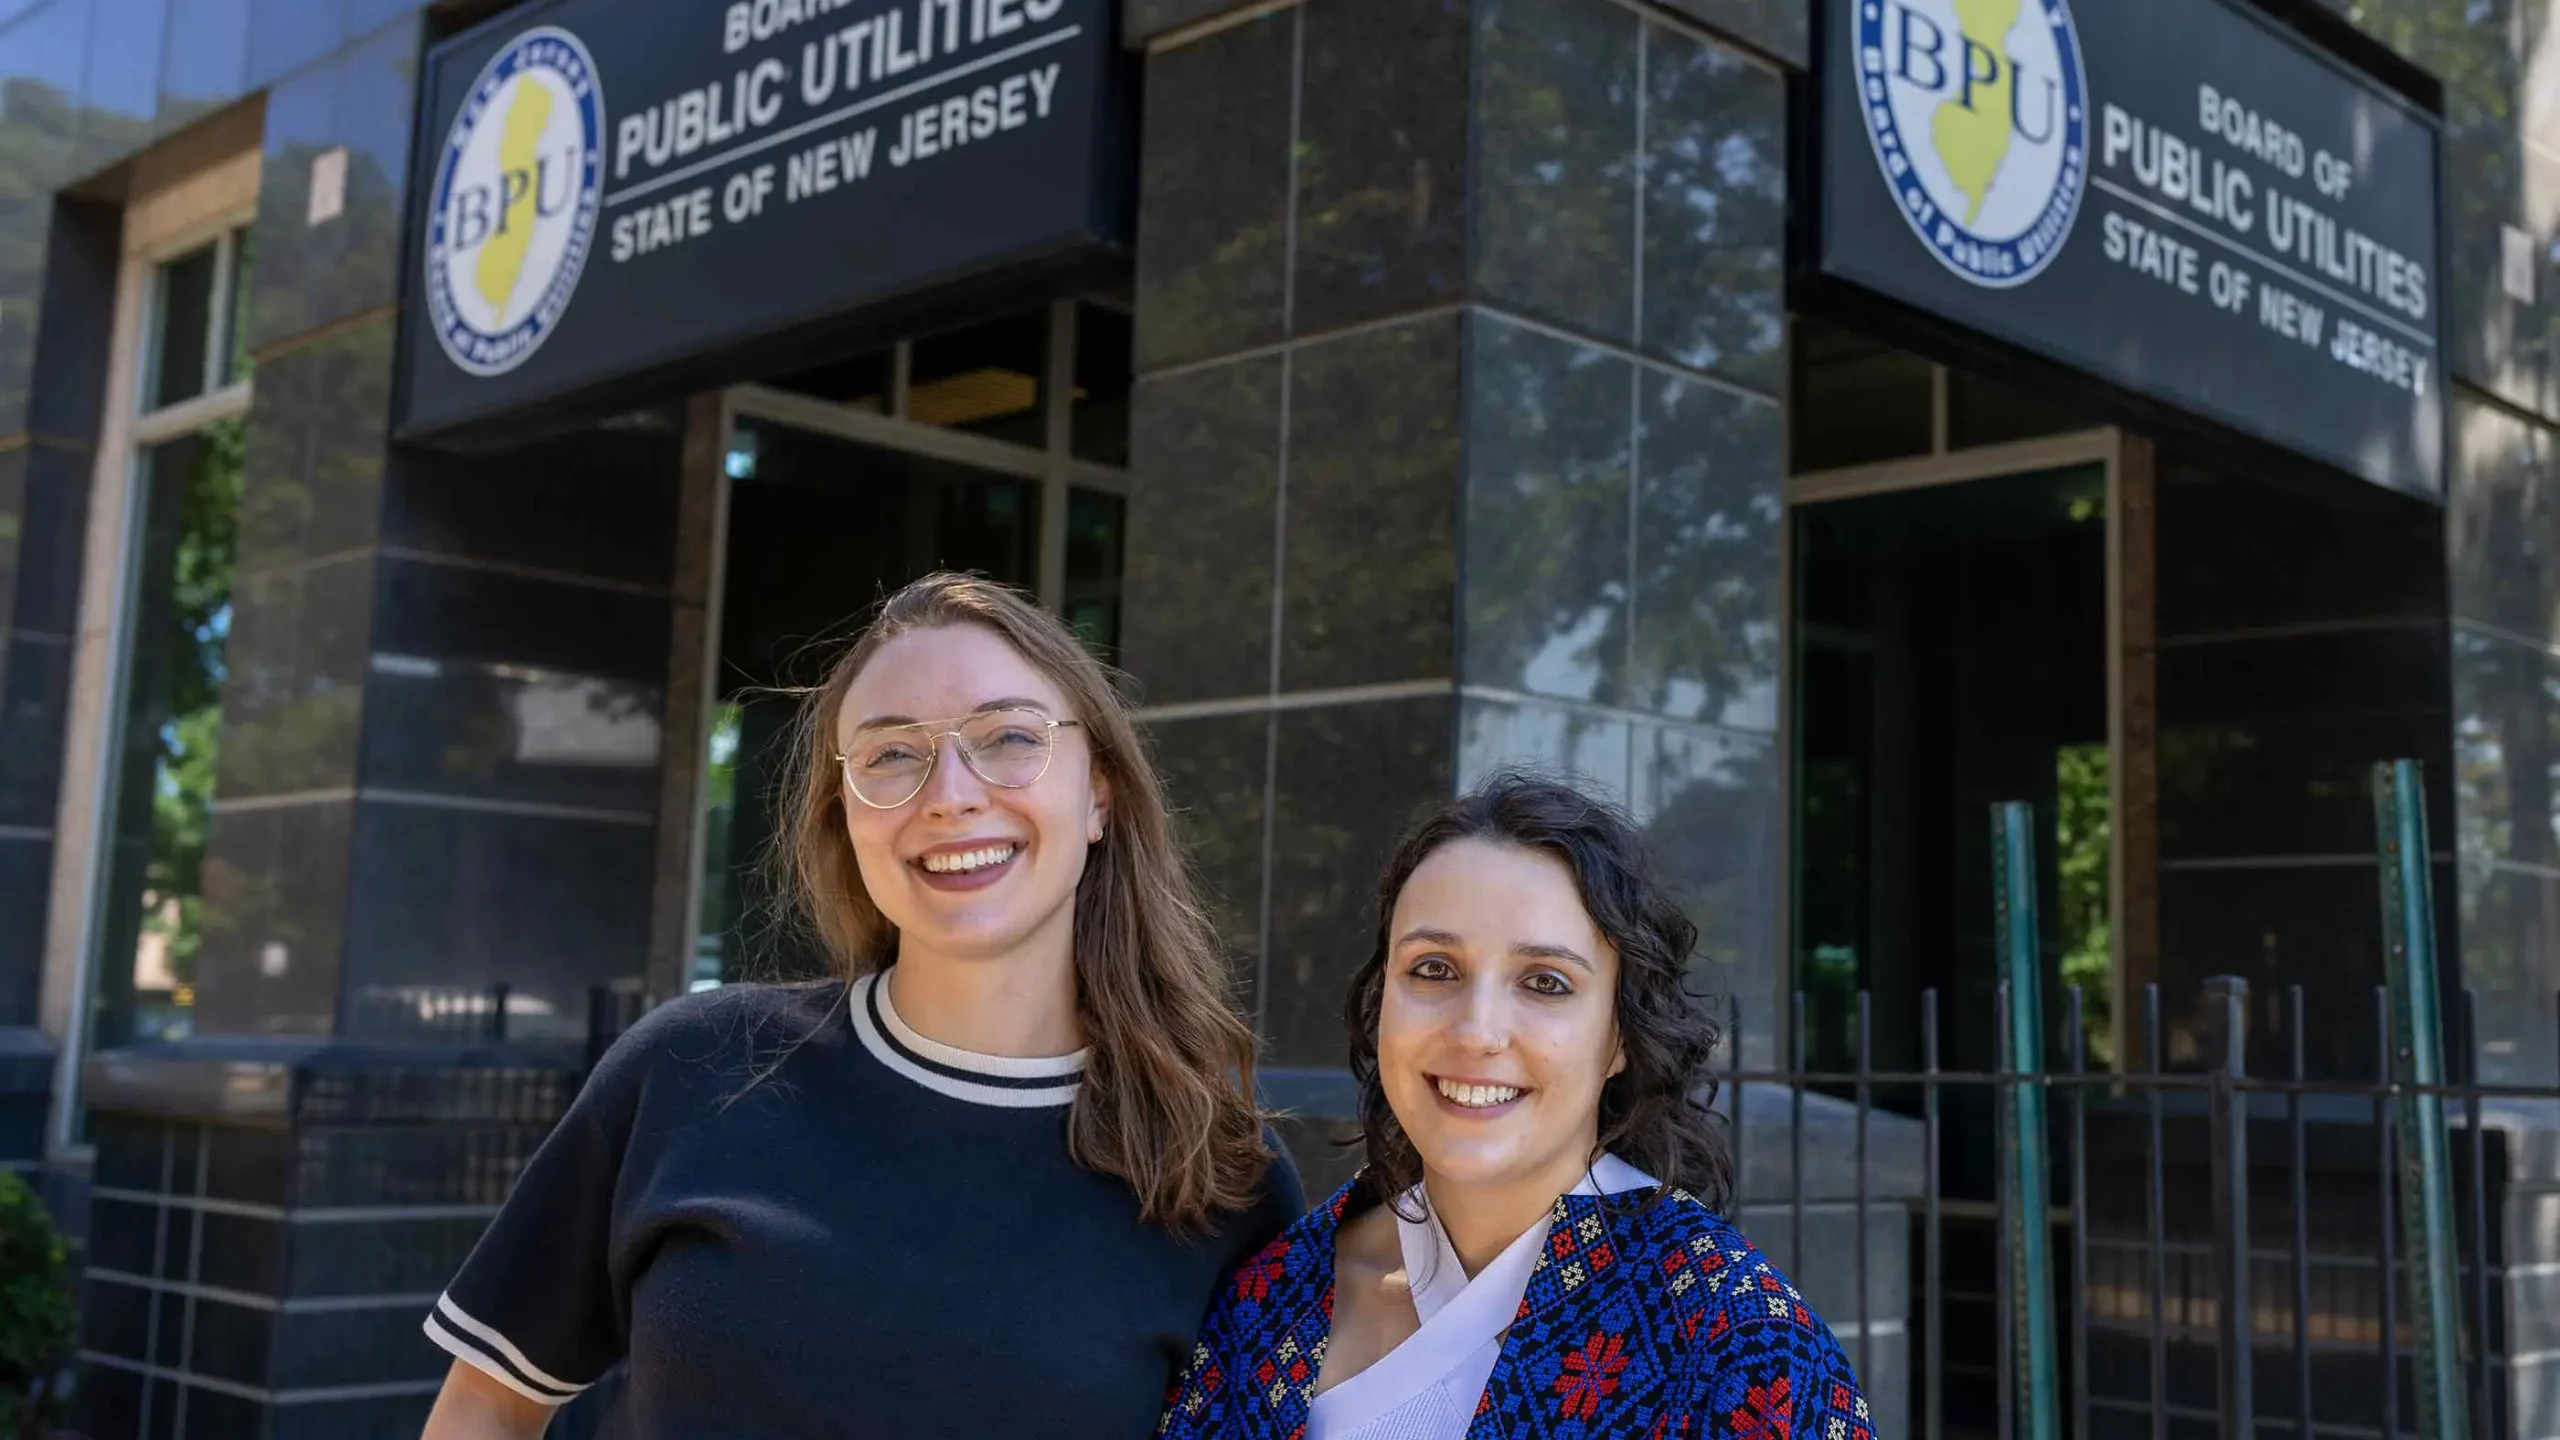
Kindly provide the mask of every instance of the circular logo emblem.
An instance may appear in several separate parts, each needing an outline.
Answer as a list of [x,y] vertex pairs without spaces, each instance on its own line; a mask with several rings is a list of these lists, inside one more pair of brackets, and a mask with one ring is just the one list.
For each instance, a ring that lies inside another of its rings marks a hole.
[[2075,221],[2088,175],[2088,105],[2082,57],[2067,0],[1847,0],[1855,15],[1855,68],[1862,113],[1877,162],[1915,234],[1950,271],[1977,285],[2007,289],[2036,277],[2061,249]]
[[455,365],[480,376],[500,375],[522,364],[546,340],[570,301],[591,247],[600,205],[605,123],[600,83],[587,49],[567,30],[543,26],[513,38],[478,74],[446,138],[433,187],[425,250],[428,309],[440,343]]

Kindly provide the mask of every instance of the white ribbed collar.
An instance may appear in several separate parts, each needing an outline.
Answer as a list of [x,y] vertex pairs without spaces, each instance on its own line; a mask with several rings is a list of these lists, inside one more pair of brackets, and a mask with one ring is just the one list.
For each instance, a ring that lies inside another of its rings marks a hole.
[[900,1019],[892,1005],[887,970],[855,981],[849,989],[849,1011],[854,1030],[868,1052],[888,1068],[915,1083],[957,1100],[1005,1108],[1036,1108],[1069,1104],[1074,1098],[1090,1051],[1081,1050],[1065,1056],[1026,1058],[985,1055],[938,1042],[916,1032]]

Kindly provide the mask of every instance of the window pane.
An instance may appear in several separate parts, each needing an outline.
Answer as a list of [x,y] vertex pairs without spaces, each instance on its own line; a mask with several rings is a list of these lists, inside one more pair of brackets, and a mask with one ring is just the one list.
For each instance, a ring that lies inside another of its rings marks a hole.
[[2098,419],[2061,398],[2040,391],[2020,390],[1951,368],[1947,375],[1949,446],[1956,449],[2043,437],[2094,428]]
[[153,410],[193,398],[207,391],[208,344],[218,260],[218,247],[210,244],[160,267],[157,279],[153,342],[153,380],[147,392]]
[[1076,458],[1113,466],[1128,464],[1132,337],[1131,320],[1127,314],[1090,305],[1080,306],[1077,319],[1075,384],[1072,407],[1072,452]]
[[987,475],[952,467],[953,474],[940,485],[937,542],[932,568],[983,574],[1020,585],[1036,574],[1039,530],[1037,482],[1010,477]]
[[1108,662],[1116,653],[1125,505],[1121,496],[1080,488],[1069,491],[1063,603],[1064,616],[1094,652]]
[[730,840],[737,812],[737,777],[743,708],[733,699],[718,705],[711,724],[701,788],[705,810],[695,942],[688,977],[689,990],[713,989],[729,979],[729,937],[736,893]]
[[1791,469],[1799,473],[1929,454],[1932,448],[1932,381],[1928,362],[1855,334],[1801,320],[1794,331],[1795,377],[1790,406],[1792,425]]
[[92,1051],[143,1039],[181,1037],[189,1032],[195,959],[202,940],[200,872],[211,815],[225,654],[231,621],[232,572],[241,476],[241,423],[235,420],[147,450],[140,458],[142,515],[134,621],[123,673],[121,742],[111,818],[110,861],[90,1034]]
[[924,424],[974,433],[1032,448],[1045,448],[1047,431],[1043,406],[1048,328],[1044,309],[918,340],[913,344],[908,398],[909,418]]
[[892,374],[892,353],[882,350],[860,354],[786,374],[769,382],[774,388],[797,393],[872,415],[888,413]]
[[233,263],[224,325],[225,357],[221,383],[228,385],[247,378],[251,369],[246,341],[247,333],[248,298],[254,277],[254,259],[251,230],[245,227],[233,233]]

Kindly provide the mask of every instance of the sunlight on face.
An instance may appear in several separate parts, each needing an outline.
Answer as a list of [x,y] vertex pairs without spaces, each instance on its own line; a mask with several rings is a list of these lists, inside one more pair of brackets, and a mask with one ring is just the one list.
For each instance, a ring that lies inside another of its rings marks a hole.
[[[1017,789],[989,783],[961,761],[953,736],[933,739],[930,770],[915,797],[887,810],[864,804],[840,775],[848,830],[864,887],[899,934],[901,958],[923,953],[962,959],[1002,959],[1037,939],[1071,931],[1074,897],[1092,839],[1102,827],[1109,797],[1082,730],[1068,726],[1049,733],[1054,752],[1044,775]],[[838,754],[863,755],[891,732],[921,751],[925,732],[893,728],[922,720],[938,731],[991,707],[1019,707],[1057,720],[1075,720],[1059,687],[994,631],[971,624],[909,631],[885,643],[856,676],[837,715],[834,738]]]
[[1618,958],[1586,912],[1568,867],[1552,855],[1496,842],[1461,839],[1435,852],[1413,872],[1394,904],[1378,1035],[1379,1076],[1388,1102],[1435,1183],[1530,1188],[1557,1195],[1576,1184],[1597,1143],[1601,1088],[1622,1065],[1615,1022]]

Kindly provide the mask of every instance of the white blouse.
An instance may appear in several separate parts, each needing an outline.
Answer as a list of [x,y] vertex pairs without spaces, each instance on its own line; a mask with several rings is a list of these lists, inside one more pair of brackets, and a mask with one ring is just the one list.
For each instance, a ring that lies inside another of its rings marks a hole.
[[[1316,1396],[1309,1410],[1306,1440],[1463,1440],[1499,1356],[1504,1332],[1515,1317],[1551,1223],[1543,1216],[1470,1280],[1442,1226],[1417,1187],[1399,1202],[1397,1223],[1405,1268],[1420,1325],[1416,1332],[1367,1369]],[[1656,1180],[1614,1156],[1603,1154],[1573,1194],[1613,1194],[1655,1186]],[[1421,1209],[1422,1221],[1405,1220],[1403,1210]]]

